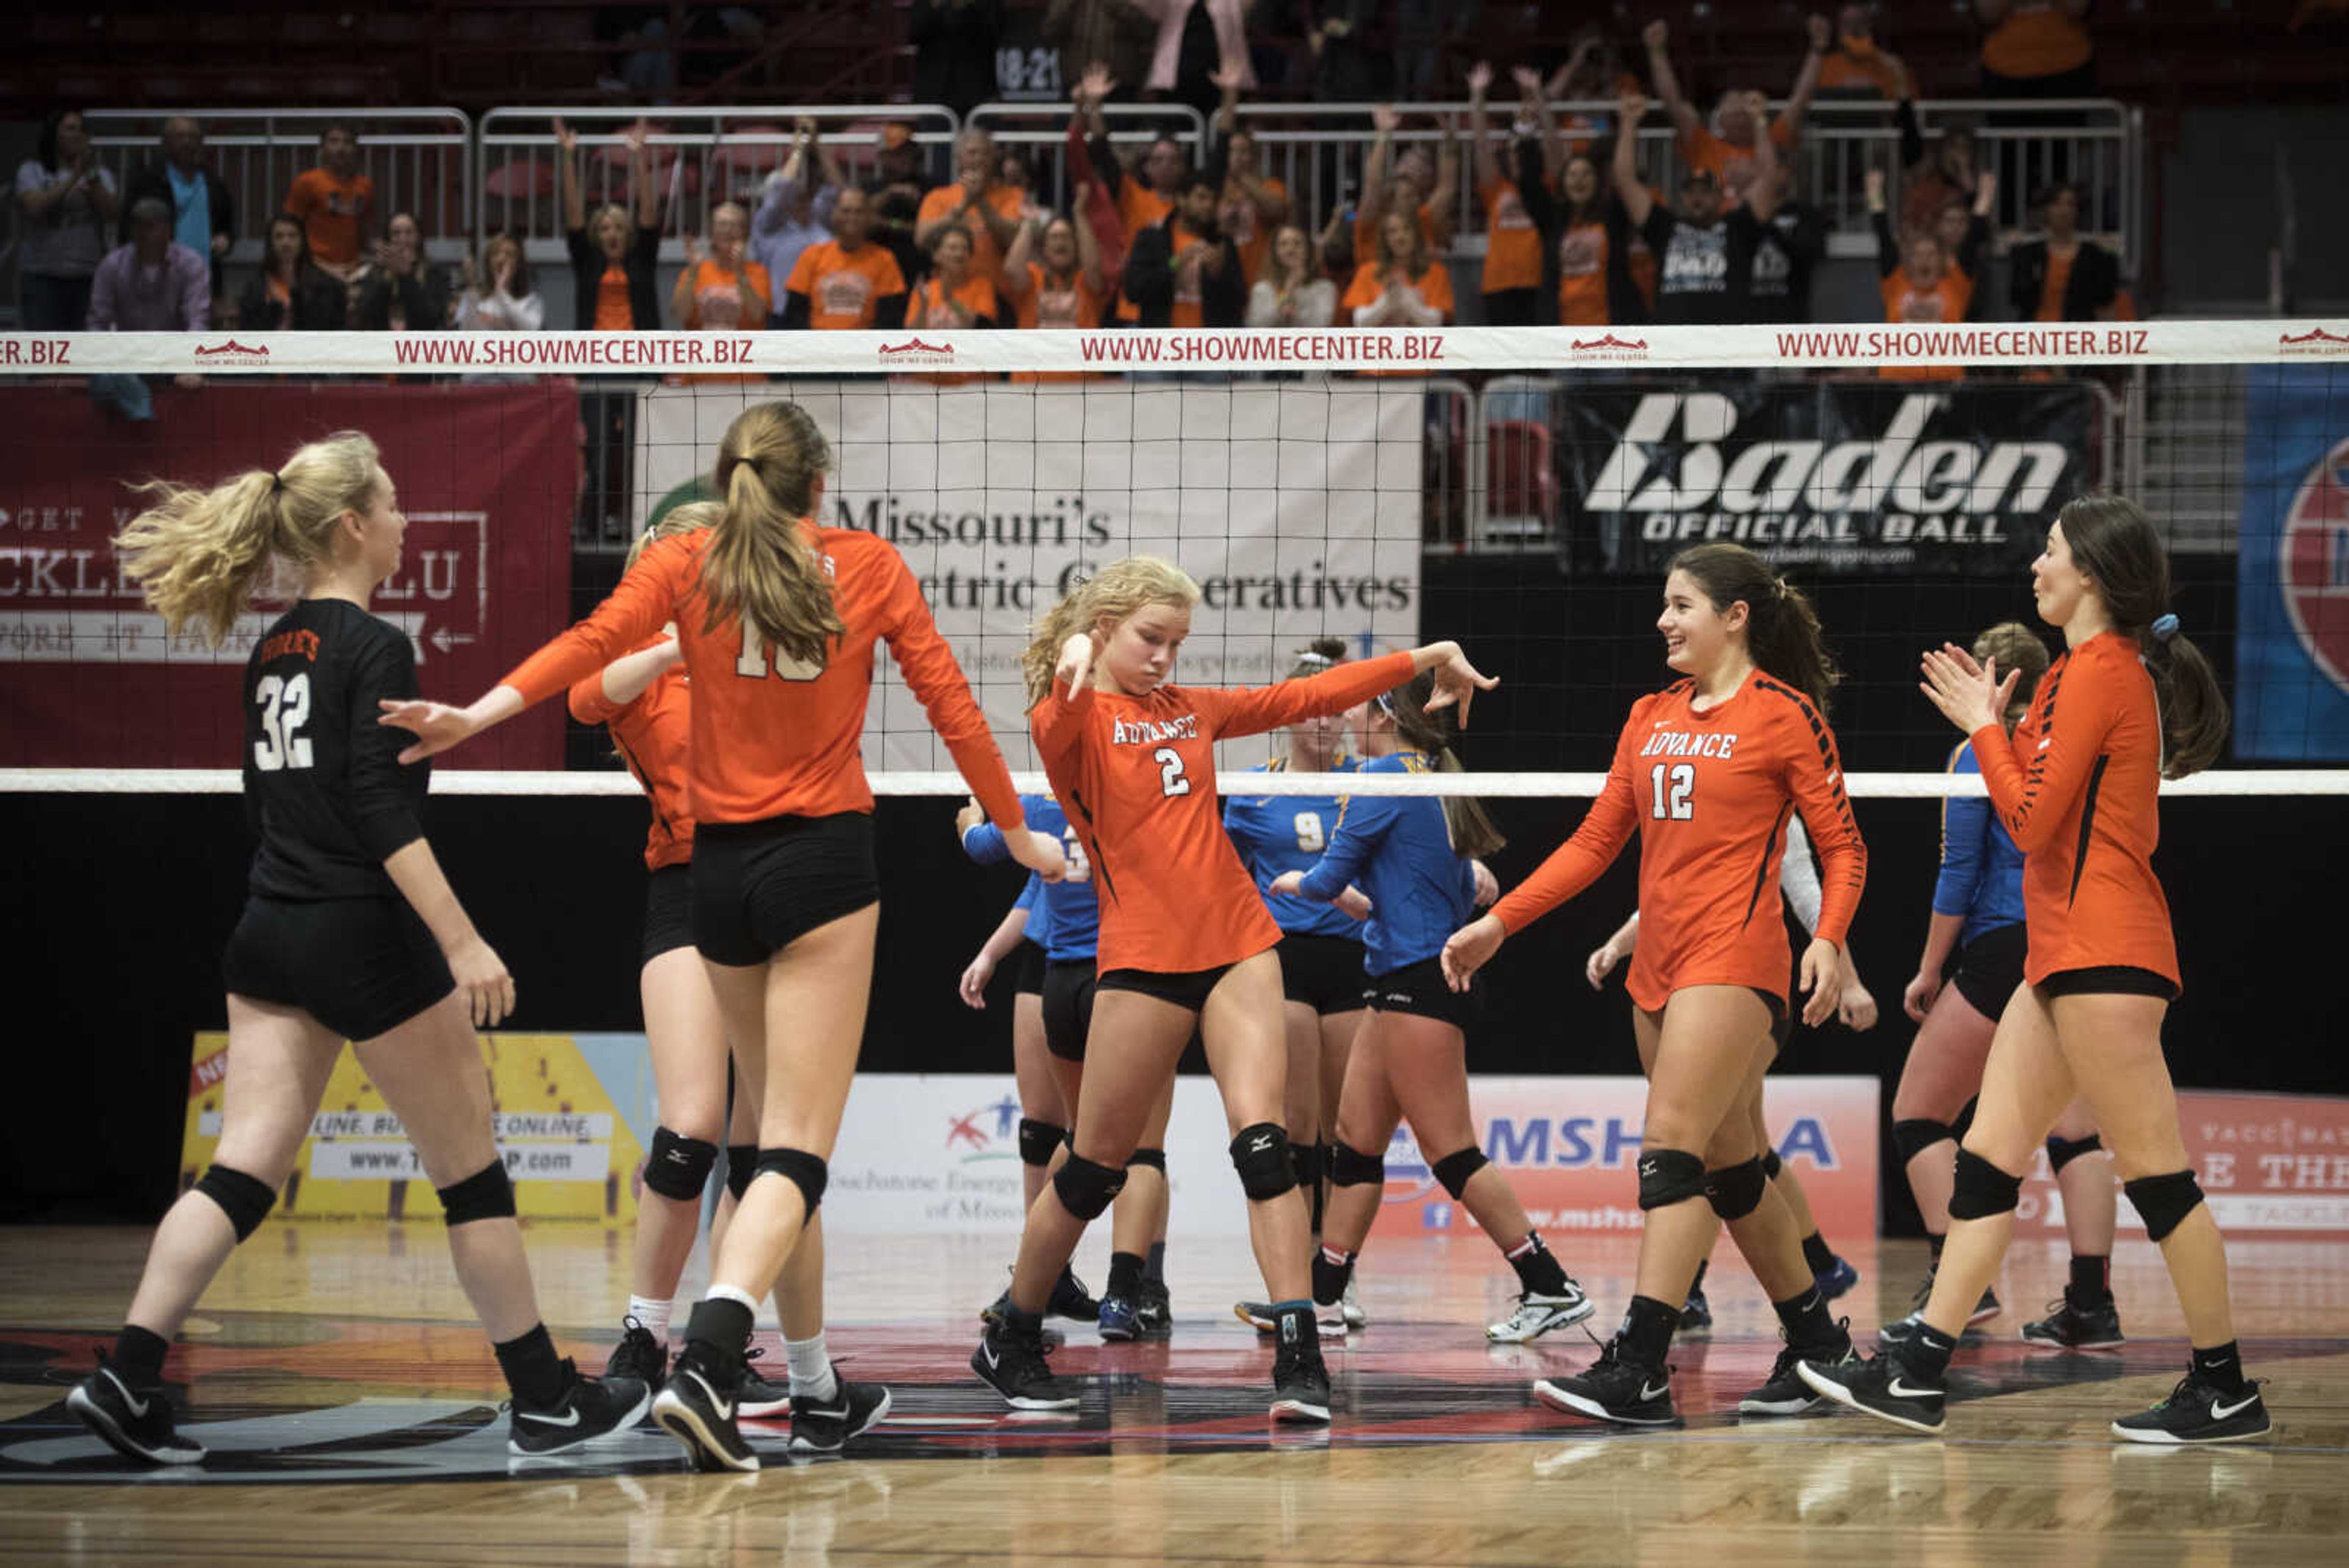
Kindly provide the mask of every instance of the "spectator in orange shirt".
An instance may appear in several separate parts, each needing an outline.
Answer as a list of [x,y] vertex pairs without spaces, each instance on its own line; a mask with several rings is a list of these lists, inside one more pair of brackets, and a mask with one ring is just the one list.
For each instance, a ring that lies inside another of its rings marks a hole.
[[[1690,171],[1712,173],[1721,187],[1725,203],[1733,209],[1743,204],[1756,171],[1754,138],[1767,118],[1766,100],[1760,89],[1734,86],[1723,92],[1710,130],[1681,89],[1667,56],[1668,25],[1656,19],[1643,32],[1654,88],[1676,126],[1678,155]],[[1781,163],[1786,161],[1799,140],[1801,123],[1816,88],[1831,31],[1824,16],[1808,18],[1809,47],[1785,105],[1768,130]]]
[[1252,286],[1264,271],[1274,230],[1288,220],[1290,202],[1285,182],[1266,173],[1254,135],[1237,123],[1237,110],[1241,72],[1219,71],[1216,80],[1224,97],[1212,126],[1218,138],[1206,163],[1207,179],[1219,189],[1217,225],[1233,242],[1240,257],[1244,279]]
[[748,258],[749,215],[740,204],[725,202],[711,213],[709,250],[705,255],[694,235],[684,238],[686,264],[672,291],[671,308],[679,328],[687,330],[727,330],[763,328],[773,297],[771,281],[764,266]]
[[1905,96],[1906,70],[1899,57],[1881,47],[1872,36],[1873,6],[1848,3],[1838,8],[1833,48],[1824,57],[1818,81],[1819,91],[1829,96],[1854,99],[1880,98],[1896,100]]
[[1566,158],[1556,198],[1539,182],[1520,182],[1544,237],[1545,293],[1553,298],[1557,324],[1574,327],[1599,327],[1644,321],[1649,310],[1630,270],[1632,237],[1620,203],[1607,190],[1600,168],[1589,155],[1577,151]]
[[2015,245],[2009,258],[2010,298],[2017,318],[2046,322],[2129,319],[2121,301],[2120,265],[2113,253],[2078,234],[2078,190],[2066,182],[2039,193],[2033,205],[2042,211],[2044,236]]
[[1193,175],[1183,189],[1177,205],[1165,220],[1135,236],[1124,269],[1123,294],[1138,324],[1144,327],[1235,327],[1243,321],[1247,292],[1237,248],[1216,226],[1216,188],[1202,175]]
[[2094,47],[2085,22],[2091,0],[1974,0],[1974,14],[1986,31],[1982,48],[1982,91],[1989,98],[2071,99],[2095,95]]
[[[1995,203],[1997,179],[1986,171],[1979,177],[1972,208],[1952,199],[1935,214],[1930,227],[1906,226],[1902,233],[1910,239],[1922,235],[1934,241],[1941,264],[1935,275],[1952,275],[1963,282],[1968,292],[1967,308],[1951,319],[1973,319],[1973,291],[1990,236],[1988,216]],[[1909,258],[1909,245],[1896,237],[1888,219],[1884,192],[1886,181],[1881,171],[1868,170],[1865,177],[1866,199],[1876,240],[1879,277],[1890,278]],[[1936,319],[1932,317],[1887,317],[1890,319]]]
[[661,219],[661,195],[652,176],[647,127],[641,119],[626,133],[629,154],[629,204],[607,203],[596,211],[590,224],[576,153],[576,134],[559,118],[554,121],[558,192],[574,278],[576,329],[603,331],[658,330],[661,321],[655,285]]
[[962,228],[972,243],[971,268],[993,286],[1001,282],[1003,252],[1017,235],[1019,220],[1028,203],[1025,191],[1001,182],[1001,164],[991,137],[984,130],[967,130],[957,139],[955,159],[956,182],[929,192],[923,199],[916,219],[915,242],[921,250],[934,254],[940,235],[951,227]]
[[358,171],[357,144],[354,133],[341,122],[330,122],[322,134],[319,165],[296,176],[285,200],[284,210],[303,219],[315,262],[332,274],[348,279],[358,272],[373,213],[374,190],[372,179]]
[[785,284],[781,324],[785,329],[852,330],[895,330],[904,323],[909,290],[893,251],[872,239],[873,199],[861,188],[847,186],[841,190],[832,210],[833,240],[816,242],[801,252]]
[[969,231],[953,226],[939,234],[931,254],[932,274],[910,294],[905,323],[907,327],[994,328],[1003,325],[1001,303],[992,278],[977,269]]
[[1454,319],[1454,300],[1448,269],[1428,253],[1421,229],[1400,211],[1390,211],[1381,220],[1377,260],[1361,265],[1340,306],[1353,326],[1438,326]]
[[[1523,192],[1528,180],[1538,182],[1541,166],[1530,142],[1520,142],[1513,151],[1513,172],[1506,174],[1488,133],[1485,97],[1495,75],[1489,63],[1477,61],[1468,74],[1471,107],[1468,130],[1477,193],[1486,220],[1486,252],[1479,287],[1483,321],[1491,326],[1532,326],[1540,321],[1544,262],[1543,237]],[[1529,70],[1519,70],[1516,79],[1524,97],[1521,107],[1536,124],[1544,117],[1537,78]]]
[[[1099,327],[1108,288],[1091,227],[1055,214],[1031,211],[1007,257],[1004,294],[1015,312],[1015,325],[1021,328],[1069,329]],[[1012,372],[1008,379],[1016,383],[1075,383],[1088,379],[1079,372]]]
[[[1872,170],[1868,172],[1869,203],[1878,235],[1880,291],[1886,323],[1896,325],[1948,325],[1964,321],[1972,293],[1972,283],[1954,264],[1933,231],[1910,231],[1897,243],[1884,219],[1881,173]],[[1878,371],[1882,379],[1962,379],[1962,368],[1885,366]]]
[[1416,144],[1399,156],[1392,154],[1392,137],[1402,122],[1401,114],[1389,103],[1373,107],[1373,123],[1377,134],[1365,164],[1361,199],[1354,224],[1354,248],[1359,255],[1375,247],[1384,213],[1392,209],[1416,215],[1425,248],[1431,254],[1449,248],[1453,233],[1453,217],[1458,195],[1458,158],[1453,138],[1446,136],[1439,157],[1432,162],[1426,151]]

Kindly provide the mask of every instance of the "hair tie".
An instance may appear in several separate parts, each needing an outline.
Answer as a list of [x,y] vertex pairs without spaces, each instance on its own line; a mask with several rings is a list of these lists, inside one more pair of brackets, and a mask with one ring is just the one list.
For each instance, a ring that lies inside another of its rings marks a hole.
[[273,495],[283,493],[286,487],[285,483],[281,473],[273,472],[271,475]]
[[2166,643],[2178,633],[2180,624],[2178,618],[2174,613],[2166,613],[2152,621],[2149,630],[2156,640]]
[[1784,576],[1777,576],[1774,578],[1775,597],[1780,601],[1785,600],[1791,592],[1790,585]]

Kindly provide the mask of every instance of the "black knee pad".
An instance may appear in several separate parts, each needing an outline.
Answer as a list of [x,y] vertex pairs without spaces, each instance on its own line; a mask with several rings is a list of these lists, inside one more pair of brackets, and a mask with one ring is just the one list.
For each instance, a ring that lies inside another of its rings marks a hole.
[[1904,1168],[1920,1153],[1945,1139],[1954,1139],[1958,1135],[1952,1126],[1930,1119],[1917,1118],[1894,1120],[1891,1130],[1894,1147]]
[[1164,1149],[1157,1147],[1136,1148],[1129,1158],[1127,1164],[1129,1170],[1135,1166],[1144,1166],[1155,1169],[1163,1177],[1167,1169]]
[[2127,1181],[2123,1189],[2146,1223],[2148,1238],[2158,1243],[2170,1234],[2205,1199],[2193,1171],[2184,1170]]
[[1289,1144],[1284,1128],[1276,1123],[1258,1123],[1244,1128],[1229,1144],[1229,1153],[1247,1196],[1251,1201],[1272,1199],[1295,1189],[1297,1181],[1289,1162]]
[[278,1198],[275,1189],[253,1176],[214,1162],[194,1184],[194,1189],[214,1202],[228,1217],[239,1242],[249,1238],[265,1219]]
[[446,1221],[450,1227],[485,1220],[514,1217],[516,1210],[512,1185],[502,1158],[471,1177],[436,1191],[443,1206]]
[[695,1200],[702,1195],[718,1157],[718,1147],[711,1142],[681,1137],[664,1126],[657,1127],[644,1172],[644,1187],[658,1195],[675,1200]]
[[1367,1184],[1384,1184],[1385,1167],[1382,1156],[1373,1157],[1356,1150],[1341,1142],[1330,1145],[1330,1172],[1333,1185],[1340,1187]]
[[2023,1178],[2004,1172],[1986,1159],[1961,1147],[1955,1157],[1955,1179],[1948,1211],[1953,1220],[1975,1220],[2011,1212],[2016,1209]]
[[802,1192],[807,1215],[812,1218],[819,1207],[828,1183],[828,1166],[823,1159],[806,1151],[787,1147],[761,1147],[755,1168],[755,1175],[780,1174],[796,1185]]
[[1759,1156],[1736,1164],[1705,1172],[1704,1194],[1716,1214],[1725,1221],[1735,1221],[1752,1213],[1761,1201],[1769,1181]]
[[1642,1152],[1638,1159],[1639,1183],[1639,1207],[1648,1211],[1706,1195],[1704,1166],[1700,1156],[1682,1150],[1660,1148]]
[[1961,1141],[1971,1128],[1979,1105],[1979,1096],[1969,1098],[1951,1125],[1951,1135],[1955,1138]]
[[1037,1118],[1023,1117],[1019,1124],[1018,1145],[1020,1158],[1024,1165],[1041,1168],[1050,1165],[1057,1148],[1069,1135],[1069,1129]]
[[758,1147],[754,1144],[729,1144],[726,1148],[728,1170],[727,1186],[738,1204],[746,1194],[755,1176],[759,1152]]
[[1462,1199],[1468,1179],[1490,1162],[1481,1150],[1472,1146],[1454,1152],[1434,1162],[1431,1171],[1438,1182],[1455,1201]]
[[1310,1191],[1319,1187],[1326,1169],[1324,1146],[1318,1143],[1303,1143],[1291,1140],[1288,1147],[1288,1158],[1297,1186]]
[[2072,1140],[2051,1137],[2045,1141],[2052,1173],[2060,1173],[2070,1162],[2085,1154],[2102,1150],[2100,1134],[2092,1133],[2083,1139]]
[[1102,1165],[1071,1151],[1053,1177],[1053,1187],[1062,1204],[1073,1217],[1090,1221],[1105,1211],[1126,1183],[1125,1168]]
[[1760,1163],[1763,1173],[1766,1179],[1775,1181],[1783,1168],[1783,1161],[1778,1152],[1774,1148],[1768,1148],[1760,1156]]

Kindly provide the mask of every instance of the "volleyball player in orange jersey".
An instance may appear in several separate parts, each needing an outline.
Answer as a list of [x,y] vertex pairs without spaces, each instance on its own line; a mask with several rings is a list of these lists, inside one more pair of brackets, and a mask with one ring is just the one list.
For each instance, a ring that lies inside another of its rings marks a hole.
[[[973,791],[1008,831],[1022,829],[1022,813],[1000,753],[910,570],[893,547],[871,534],[818,526],[831,450],[812,418],[795,403],[768,402],[744,410],[720,441],[712,480],[721,500],[694,504],[709,525],[655,542],[603,605],[465,710],[422,702],[387,703],[384,721],[417,733],[403,759],[430,755],[554,694],[674,623],[692,684],[688,773],[695,819],[693,929],[730,1039],[765,1067],[757,1172],[713,1264],[713,1283],[688,1325],[687,1345],[653,1411],[702,1468],[755,1470],[759,1461],[738,1432],[734,1400],[756,1302],[772,1285],[820,1201],[863,1031],[878,919],[869,791],[860,748],[877,642],[885,640]],[[1060,846],[1021,830],[1006,833],[1015,858],[1055,880],[1063,873]],[[845,1422],[852,1432],[876,1413],[861,1405]]]
[[1448,979],[1461,989],[1510,934],[1592,884],[1638,831],[1641,935],[1627,979],[1640,1056],[1650,1083],[1638,1170],[1643,1228],[1636,1291],[1621,1327],[1584,1374],[1535,1384],[1536,1397],[1562,1409],[1624,1424],[1663,1425],[1677,1419],[1664,1358],[1698,1269],[1723,1220],[1776,1308],[1788,1342],[1766,1384],[1740,1401],[1744,1415],[1789,1415],[1816,1404],[1795,1371],[1804,1357],[1841,1363],[1852,1351],[1804,1259],[1793,1214],[1766,1175],[1757,1106],[1792,964],[1777,894],[1788,816],[1798,809],[1824,861],[1822,908],[1800,964],[1806,1023],[1821,1024],[1839,1004],[1841,948],[1865,883],[1867,855],[1845,794],[1836,742],[1821,711],[1836,676],[1809,602],[1740,545],[1702,544],[1671,563],[1660,621],[1670,665],[1687,678],[1632,706],[1602,791],[1573,836],[1485,917],[1455,933],[1443,953]]
[[1077,1403],[1073,1387],[1050,1375],[1040,1341],[1040,1309],[1087,1224],[1107,1209],[1125,1181],[1125,1166],[1195,1028],[1201,1033],[1234,1135],[1229,1150],[1248,1199],[1252,1243],[1278,1318],[1273,1419],[1326,1423],[1330,1394],[1309,1297],[1308,1220],[1282,1131],[1287,1053],[1278,927],[1222,826],[1216,802],[1214,743],[1346,710],[1426,669],[1436,671],[1430,706],[1466,709],[1475,691],[1494,686],[1448,641],[1259,689],[1185,688],[1167,683],[1201,593],[1190,577],[1164,561],[1135,556],[1109,566],[1059,602],[1042,619],[1024,658],[1033,732],[1050,780],[1091,862],[1101,907],[1097,992],[1086,1045],[1086,1082],[1070,1155],[1028,1214],[1007,1315],[986,1332],[972,1369],[1017,1408],[1066,1408]]
[[1802,1366],[1804,1380],[1826,1396],[1909,1429],[1935,1432],[1944,1425],[1948,1363],[1976,1300],[1994,1277],[2011,1237],[2021,1182],[2032,1154],[2075,1096],[2083,1095],[2178,1292],[2192,1345],[2188,1373],[2161,1404],[2111,1424],[2116,1437],[2156,1445],[2243,1441],[2267,1433],[2271,1423],[2255,1382],[2244,1379],[2230,1311],[2224,1243],[2191,1170],[2159,1032],[2180,981],[2167,903],[2149,859],[2158,834],[2158,783],[2208,767],[2222,752],[2230,715],[2204,655],[2177,631],[2165,551],[2144,511],[2125,497],[2088,495],[2064,506],[2033,569],[2035,607],[2066,639],[2011,740],[2001,721],[2017,677],[1951,645],[1924,656],[1924,692],[1971,741],[1996,816],[2023,852],[2027,951],[2023,981],[2001,1013],[1973,1121],[1957,1153],[1949,1232],[1932,1289],[1913,1332],[1861,1366]]

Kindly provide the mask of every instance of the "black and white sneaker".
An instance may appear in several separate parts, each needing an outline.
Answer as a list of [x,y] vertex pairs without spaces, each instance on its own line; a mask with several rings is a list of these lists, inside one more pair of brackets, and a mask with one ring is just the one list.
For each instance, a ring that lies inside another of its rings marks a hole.
[[697,1471],[758,1471],[760,1460],[740,1433],[738,1402],[743,1374],[743,1359],[690,1341],[678,1357],[661,1393],[652,1400],[652,1419],[683,1445]]
[[667,1358],[665,1345],[634,1315],[623,1317],[624,1335],[610,1355],[602,1375],[605,1379],[626,1378],[641,1384],[652,1394],[657,1394],[667,1376]]
[[1919,1377],[1901,1365],[1895,1353],[1888,1352],[1860,1362],[1824,1365],[1809,1362],[1797,1362],[1796,1373],[1812,1390],[1836,1402],[1908,1429],[1930,1434],[1942,1430],[1948,1391],[1940,1380]]
[[1242,1321],[1248,1324],[1259,1333],[1268,1335],[1274,1334],[1278,1327],[1278,1315],[1272,1303],[1259,1301],[1243,1301],[1235,1303],[1235,1314]]
[[171,1402],[160,1387],[134,1389],[101,1352],[98,1369],[75,1386],[67,1397],[67,1406],[93,1433],[124,1456],[152,1464],[184,1465],[200,1463],[208,1454],[203,1446],[175,1432]]
[[1742,1397],[1738,1409],[1742,1416],[1785,1417],[1803,1415],[1825,1402],[1825,1397],[1815,1392],[1798,1375],[1797,1366],[1808,1360],[1830,1366],[1857,1366],[1858,1359],[1847,1331],[1837,1341],[1805,1346],[1787,1344],[1780,1353],[1764,1385]]
[[1584,1321],[1595,1314],[1595,1305],[1569,1277],[1565,1293],[1554,1295],[1527,1292],[1520,1295],[1517,1307],[1507,1319],[1488,1325],[1485,1331],[1489,1342],[1506,1344],[1524,1344],[1553,1330]]
[[1688,1293],[1675,1333],[1681,1335],[1710,1333],[1714,1322],[1707,1296],[1700,1285]]
[[762,1348],[750,1348],[745,1353],[743,1373],[739,1390],[736,1413],[738,1418],[771,1418],[790,1414],[792,1402],[788,1382],[778,1382],[765,1378],[752,1364],[765,1355]]
[[562,1397],[552,1406],[538,1407],[516,1394],[511,1405],[509,1449],[513,1455],[540,1458],[569,1452],[596,1438],[635,1425],[644,1415],[652,1396],[643,1383],[628,1377],[585,1378],[577,1375],[574,1364],[567,1358],[562,1364],[570,1382]]
[[1141,1338],[1147,1340],[1163,1340],[1172,1338],[1171,1294],[1163,1281],[1143,1280],[1136,1300],[1136,1324]]
[[[1997,1315],[2003,1310],[1993,1287],[1987,1287],[1968,1318],[1966,1326],[1970,1327]],[[1937,1281],[1938,1264],[1930,1267],[1912,1297],[1909,1319],[1920,1317],[1930,1299]]]
[[2228,1393],[2195,1368],[2180,1380],[2168,1397],[2147,1411],[2111,1422],[2112,1434],[2131,1442],[2162,1445],[2215,1444],[2248,1441],[2270,1433],[2271,1420],[2259,1391],[2261,1380],[2246,1380],[2240,1390]]
[[1072,1409],[1080,1403],[1076,1386],[1051,1374],[1040,1337],[1022,1334],[1007,1322],[988,1325],[970,1360],[971,1369],[1014,1409],[1039,1411]]
[[832,1369],[836,1387],[833,1398],[820,1403],[810,1397],[794,1399],[791,1406],[792,1430],[791,1449],[796,1454],[823,1454],[838,1452],[846,1442],[865,1433],[885,1417],[892,1404],[889,1391],[880,1385],[851,1382],[841,1376],[835,1364]]
[[2118,1318],[2116,1300],[2108,1295],[2101,1303],[2079,1304],[2067,1285],[2063,1298],[2049,1304],[2051,1315],[2024,1324],[2021,1335],[2028,1343],[2074,1349],[2104,1349],[2119,1347],[2126,1343]]
[[1619,1424],[1636,1426],[1667,1426],[1679,1420],[1671,1397],[1669,1367],[1640,1366],[1622,1357],[1619,1336],[1604,1342],[1596,1363],[1580,1373],[1555,1380],[1540,1379],[1532,1386],[1536,1398],[1556,1409]]
[[1317,1335],[1309,1328],[1312,1320],[1300,1310],[1283,1314],[1277,1329],[1272,1401],[1268,1413],[1276,1422],[1323,1425],[1330,1423],[1330,1383]]
[[1054,1285],[1046,1306],[1046,1315],[1061,1317],[1090,1324],[1098,1322],[1101,1303],[1074,1273],[1072,1267],[1065,1267]]

